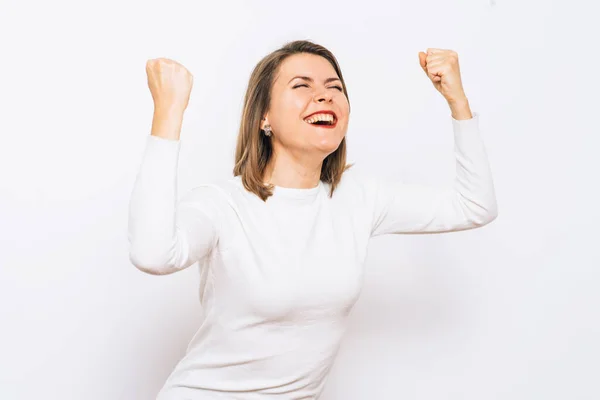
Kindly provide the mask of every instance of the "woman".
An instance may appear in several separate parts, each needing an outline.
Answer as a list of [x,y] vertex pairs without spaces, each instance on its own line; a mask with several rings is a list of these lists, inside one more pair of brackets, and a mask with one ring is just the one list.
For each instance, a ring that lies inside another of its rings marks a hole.
[[148,82],[155,105],[153,124],[130,202],[129,236],[131,261],[138,269],[153,274],[169,274],[199,263],[203,322],[157,397],[161,400],[205,399],[316,399],[321,393],[344,331],[346,319],[360,292],[368,240],[381,234],[452,232],[480,227],[496,219],[497,207],[491,174],[478,127],[477,114],[472,115],[461,82],[457,55],[454,51],[434,49],[419,53],[421,67],[447,101],[452,113],[457,169],[454,187],[448,190],[368,179],[346,165],[346,134],[350,110],[346,87],[337,60],[329,50],[308,41],[293,41],[265,57],[254,69],[246,93],[236,151],[234,177],[221,182],[197,186],[177,201],[176,183],[181,124],[193,83],[192,75],[181,65],[165,58],[147,61]]

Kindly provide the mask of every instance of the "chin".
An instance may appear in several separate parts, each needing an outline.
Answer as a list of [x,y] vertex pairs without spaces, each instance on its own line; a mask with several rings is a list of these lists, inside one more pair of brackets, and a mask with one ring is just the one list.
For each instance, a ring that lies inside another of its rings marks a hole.
[[307,132],[305,137],[309,140],[305,143],[305,147],[321,152],[325,157],[330,154],[336,151],[345,136],[345,132],[341,130],[338,127],[333,129],[319,129],[317,133],[311,127],[311,131]]
[[336,151],[339,146],[341,142],[341,139],[337,140],[331,140],[334,138],[329,138],[331,139],[326,139],[319,141],[321,142],[314,143],[314,147],[326,155],[324,156],[326,156]]

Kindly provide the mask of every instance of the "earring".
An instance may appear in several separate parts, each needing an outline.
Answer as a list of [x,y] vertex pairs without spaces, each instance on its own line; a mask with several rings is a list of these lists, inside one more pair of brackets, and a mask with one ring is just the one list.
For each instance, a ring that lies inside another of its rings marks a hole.
[[265,136],[270,137],[272,133],[271,126],[267,124],[266,126],[265,124],[264,132]]

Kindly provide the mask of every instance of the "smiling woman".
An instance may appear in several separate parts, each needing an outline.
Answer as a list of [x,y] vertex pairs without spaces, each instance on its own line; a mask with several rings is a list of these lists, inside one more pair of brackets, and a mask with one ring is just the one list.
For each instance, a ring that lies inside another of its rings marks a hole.
[[[345,137],[350,109],[348,96],[341,69],[334,55],[324,47],[308,41],[294,41],[264,57],[253,70],[246,93],[236,151],[235,176],[240,175],[245,188],[265,200],[273,193],[274,184],[292,188],[297,181],[300,188],[313,187],[320,181],[331,184],[331,196],[341,178],[342,173],[347,169]],[[300,159],[302,174],[288,174],[292,171],[298,171],[296,164]],[[323,115],[334,115],[334,121],[325,128],[327,117]],[[264,132],[269,135],[257,135],[259,129]],[[311,128],[304,123],[309,122]],[[313,117],[310,122],[307,117]]]
[[372,237],[385,234],[450,232],[480,227],[496,219],[497,207],[491,173],[479,130],[477,113],[472,117],[460,90],[455,54],[438,50],[420,54],[421,66],[448,100],[452,110],[452,124],[455,139],[456,177],[451,189],[387,182],[362,176],[346,164],[346,135],[350,111],[346,87],[337,61],[326,48],[307,41],[291,42],[262,59],[252,72],[245,97],[237,144],[234,176],[222,182],[199,185],[177,200],[177,169],[180,146],[179,131],[193,82],[190,72],[173,60],[160,59],[147,62],[148,83],[155,103],[153,126],[130,200],[129,219],[130,260],[139,270],[158,275],[171,274],[197,263],[200,275],[201,323],[184,356],[172,372],[158,395],[158,400],[257,399],[316,399],[320,396],[345,331],[348,316],[361,290],[368,242]]

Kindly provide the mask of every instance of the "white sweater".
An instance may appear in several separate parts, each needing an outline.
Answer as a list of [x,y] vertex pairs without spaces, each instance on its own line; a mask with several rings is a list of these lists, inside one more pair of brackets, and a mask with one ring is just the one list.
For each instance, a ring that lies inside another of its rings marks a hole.
[[158,396],[158,400],[255,399],[316,399],[322,390],[342,337],[347,317],[360,292],[367,247],[370,238],[382,234],[441,232],[465,230],[485,225],[496,218],[497,206],[490,168],[480,133],[477,112],[471,120],[452,120],[455,144],[456,176],[453,187],[446,189],[365,178],[352,168],[346,171],[332,198],[328,197],[329,185],[322,183],[311,189],[275,188],[274,195],[265,202],[244,188],[239,177],[196,187],[177,200],[177,170],[180,141],[148,136],[142,163],[131,195],[129,215],[130,260],[140,270],[154,274],[168,274],[198,263],[203,322],[189,344],[186,354],[172,372]]

